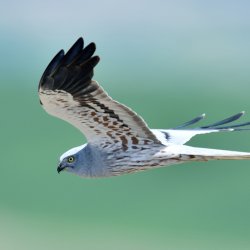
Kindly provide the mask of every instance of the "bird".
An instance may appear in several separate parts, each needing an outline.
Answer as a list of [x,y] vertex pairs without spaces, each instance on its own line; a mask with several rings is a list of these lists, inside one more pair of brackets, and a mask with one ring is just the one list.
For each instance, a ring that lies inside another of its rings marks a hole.
[[93,42],[84,47],[84,41],[81,36],[65,54],[62,49],[57,53],[45,70],[38,85],[38,91],[40,103],[47,113],[51,115],[66,121],[81,131],[87,139],[87,143],[73,148],[67,151],[60,156],[57,172],[65,171],[86,178],[93,178],[117,176],[170,165],[189,162],[227,159],[229,160],[250,159],[250,153],[215,149],[194,147],[185,145],[190,139],[197,135],[219,132],[241,131],[248,130],[245,126],[250,125],[250,121],[236,125],[231,123],[242,117],[244,112],[238,113],[220,121],[204,126],[198,127],[197,123],[205,118],[205,113],[171,129],[150,129],[142,118],[130,108],[112,99],[96,81],[92,79],[94,74],[94,68],[100,61],[100,57],[94,54],[97,46]]

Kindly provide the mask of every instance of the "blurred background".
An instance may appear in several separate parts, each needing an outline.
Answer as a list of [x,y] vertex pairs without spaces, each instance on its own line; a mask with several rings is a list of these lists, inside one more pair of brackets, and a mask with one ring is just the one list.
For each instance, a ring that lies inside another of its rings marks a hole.
[[[71,147],[85,143],[85,138],[76,129],[64,122],[47,115],[40,106],[37,94],[37,86],[42,73],[53,56],[62,48],[66,50],[82,35],[87,43],[94,41],[97,45],[97,54],[102,58],[95,71],[95,78],[108,92],[111,96],[134,109],[154,128],[166,128],[175,126],[205,112],[208,118],[202,124],[216,121],[243,110],[248,111],[242,121],[250,121],[250,2],[242,0],[236,1],[208,1],[114,0],[30,1],[2,1],[0,3],[0,104],[1,117],[0,226],[0,249],[14,250],[45,249],[141,250],[171,250],[250,249],[250,161],[219,161],[184,164],[108,179],[84,179],[65,173],[58,175],[56,171],[59,156]],[[189,145],[246,151],[250,151],[250,132],[240,132],[205,135],[194,139]]]

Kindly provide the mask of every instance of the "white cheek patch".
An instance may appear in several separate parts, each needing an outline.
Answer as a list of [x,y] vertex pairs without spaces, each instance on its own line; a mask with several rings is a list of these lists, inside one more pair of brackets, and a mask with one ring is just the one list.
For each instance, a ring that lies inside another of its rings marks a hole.
[[82,145],[77,147],[75,147],[67,151],[63,154],[60,156],[60,162],[65,158],[67,157],[75,154],[84,148],[87,144]]

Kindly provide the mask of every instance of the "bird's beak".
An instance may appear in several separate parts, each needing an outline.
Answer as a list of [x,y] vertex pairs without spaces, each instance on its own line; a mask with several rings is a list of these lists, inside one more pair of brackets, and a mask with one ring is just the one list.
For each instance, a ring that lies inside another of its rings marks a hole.
[[60,163],[59,166],[57,168],[57,172],[59,173],[65,169],[65,166],[62,166]]

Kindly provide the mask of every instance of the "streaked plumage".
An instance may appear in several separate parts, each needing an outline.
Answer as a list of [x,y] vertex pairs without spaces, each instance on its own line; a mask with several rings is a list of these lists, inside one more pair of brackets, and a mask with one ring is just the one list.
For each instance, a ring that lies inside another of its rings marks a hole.
[[60,164],[58,168],[58,172],[64,170],[86,177],[95,177],[110,176],[139,171],[151,168],[190,161],[199,161],[213,159],[250,159],[250,153],[210,149],[192,147],[183,145],[195,135],[224,131],[245,130],[245,126],[250,124],[250,122],[233,125],[228,125],[241,117],[243,112],[237,114],[221,121],[205,126],[189,129],[189,126],[195,124],[204,118],[204,115],[199,116],[183,124],[172,129],[149,129],[144,120],[129,108],[113,100],[99,85],[96,81],[92,80],[94,67],[99,63],[99,56],[94,56],[95,49],[95,44],[91,43],[84,48],[83,38],[79,38],[65,55],[62,49],[53,59],[46,69],[40,81],[38,90],[41,104],[48,113],[70,123],[77,128],[86,136],[88,143],[70,150],[63,154],[60,158]]

